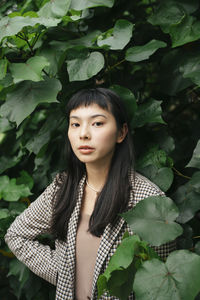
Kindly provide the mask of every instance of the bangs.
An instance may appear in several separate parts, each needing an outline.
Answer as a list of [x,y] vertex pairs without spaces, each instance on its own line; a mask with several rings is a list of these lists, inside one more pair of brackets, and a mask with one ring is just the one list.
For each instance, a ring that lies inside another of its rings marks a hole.
[[86,90],[82,90],[74,95],[69,101],[67,105],[67,114],[69,117],[70,112],[75,109],[80,108],[78,107],[84,106],[86,107],[91,105],[92,104],[96,104],[102,108],[108,111],[110,110],[110,99],[108,99],[108,95],[105,95],[102,91],[95,89],[88,89]]

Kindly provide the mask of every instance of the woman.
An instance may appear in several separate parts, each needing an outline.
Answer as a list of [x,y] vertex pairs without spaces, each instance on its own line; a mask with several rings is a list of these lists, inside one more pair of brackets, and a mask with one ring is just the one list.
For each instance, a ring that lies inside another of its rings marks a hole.
[[[13,253],[35,273],[56,286],[56,300],[73,299],[83,300],[88,299],[97,299],[97,293],[96,284],[99,274],[103,272],[121,240],[126,230],[132,233],[129,227],[119,215],[133,206],[141,200],[151,195],[163,195],[159,188],[142,176],[134,173],[132,168],[133,158],[133,152],[127,117],[123,103],[115,93],[107,89],[99,88],[80,91],[74,95],[67,105],[67,112],[69,121],[67,143],[67,158],[68,164],[66,172],[57,175],[53,182],[36,201],[31,204],[14,222],[8,230],[5,239]],[[55,250],[50,249],[50,247],[39,243],[36,239],[38,235],[47,232],[54,234],[55,238]],[[162,257],[166,257],[174,248],[174,243],[170,243],[155,249]],[[109,297],[104,294],[101,299],[118,299],[114,297]],[[129,299],[134,299],[134,295],[130,295]]]

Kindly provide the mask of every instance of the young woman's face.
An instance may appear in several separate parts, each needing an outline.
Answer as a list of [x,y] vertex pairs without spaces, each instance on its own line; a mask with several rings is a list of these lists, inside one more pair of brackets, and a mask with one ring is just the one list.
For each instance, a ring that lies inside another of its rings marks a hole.
[[106,165],[110,163],[112,157],[115,149],[116,143],[122,142],[126,134],[123,134],[123,130],[118,130],[116,122],[114,117],[111,112],[103,109],[96,104],[94,104],[87,106],[82,106],[75,109],[70,112],[69,121],[68,137],[73,151],[74,153],[81,162],[88,164],[93,163]]

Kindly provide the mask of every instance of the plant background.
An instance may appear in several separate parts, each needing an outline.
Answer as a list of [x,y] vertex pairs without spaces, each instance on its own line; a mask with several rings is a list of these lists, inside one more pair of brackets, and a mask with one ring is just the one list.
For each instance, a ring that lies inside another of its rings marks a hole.
[[[131,122],[131,130],[135,146],[136,169],[154,182],[174,200],[180,211],[178,222],[182,224],[184,231],[178,242],[180,249],[188,249],[193,252],[200,254],[200,114],[200,16],[199,0],[171,0],[167,1],[149,0],[128,1],[124,0],[44,0],[6,1],[2,0],[0,6],[0,139],[0,299],[54,299],[54,288],[36,276],[16,260],[5,244],[3,237],[9,225],[44,189],[51,181],[56,173],[64,169],[66,164],[63,157],[63,151],[67,125],[65,114],[65,107],[68,100],[78,89],[99,86],[113,88],[125,100]],[[42,236],[40,241],[51,244],[51,236]]]

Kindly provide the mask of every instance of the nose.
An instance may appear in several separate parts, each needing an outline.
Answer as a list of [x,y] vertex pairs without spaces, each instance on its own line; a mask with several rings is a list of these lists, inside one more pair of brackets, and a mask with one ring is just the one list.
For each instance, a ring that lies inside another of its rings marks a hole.
[[83,125],[81,126],[80,135],[80,139],[86,140],[84,139],[90,139],[90,131],[88,126],[87,125]]

